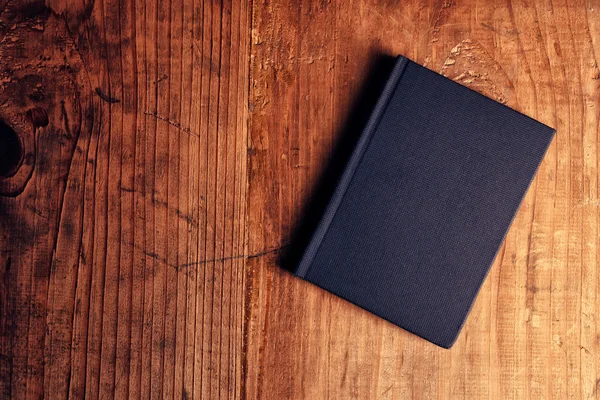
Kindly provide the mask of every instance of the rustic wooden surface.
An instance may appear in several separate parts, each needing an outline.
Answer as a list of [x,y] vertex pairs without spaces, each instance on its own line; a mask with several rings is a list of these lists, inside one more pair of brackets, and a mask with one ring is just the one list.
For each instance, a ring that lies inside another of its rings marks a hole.
[[[0,398],[259,398],[272,399],[367,398],[390,399],[421,398],[555,399],[600,398],[600,314],[598,153],[600,100],[600,2],[590,0],[500,1],[473,0],[394,2],[366,0],[351,1],[264,2],[80,0],[0,0],[0,120],[0,141],[23,160],[11,166],[11,157],[1,160],[0,193]],[[556,128],[558,133],[523,204],[458,341],[451,350],[442,350],[281,270],[275,260],[295,228],[377,56],[402,53],[420,63]],[[20,137],[22,153],[9,140],[8,126]]]

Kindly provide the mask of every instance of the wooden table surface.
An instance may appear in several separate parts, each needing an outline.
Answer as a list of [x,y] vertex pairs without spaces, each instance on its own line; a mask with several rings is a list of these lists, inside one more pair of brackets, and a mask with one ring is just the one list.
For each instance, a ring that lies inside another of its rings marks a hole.
[[[81,0],[0,0],[0,143],[4,151],[0,165],[0,398],[85,398],[408,399],[558,399],[600,398],[600,317],[599,228],[600,2],[589,0],[533,0],[349,1],[264,2]],[[276,263],[281,249],[287,245],[348,121],[378,58],[399,53],[556,128],[557,133],[455,346],[442,350],[282,270]]]

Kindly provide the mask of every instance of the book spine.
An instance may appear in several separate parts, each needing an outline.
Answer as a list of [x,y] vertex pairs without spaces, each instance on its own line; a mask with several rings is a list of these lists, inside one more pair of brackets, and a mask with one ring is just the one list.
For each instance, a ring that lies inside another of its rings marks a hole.
[[313,261],[325,235],[349,186],[353,176],[365,152],[372,137],[377,129],[386,108],[409,61],[406,57],[398,56],[396,63],[368,121],[363,132],[360,137],[327,207],[322,218],[317,227],[300,261],[296,270],[295,275],[304,278],[313,262]]

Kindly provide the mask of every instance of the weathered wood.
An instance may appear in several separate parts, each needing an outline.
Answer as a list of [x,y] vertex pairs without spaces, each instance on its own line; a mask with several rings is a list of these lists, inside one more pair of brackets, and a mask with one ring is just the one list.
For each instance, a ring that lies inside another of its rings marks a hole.
[[[0,117],[18,132],[34,170],[27,183],[20,175],[0,179],[2,222],[2,288],[0,350],[0,397],[29,398],[127,398],[192,398],[239,397],[242,388],[243,260],[245,241],[248,71],[250,9],[245,3],[185,2],[100,2],[43,1],[26,5],[11,1],[2,13],[2,106]],[[33,128],[26,113],[37,106],[48,112],[49,126]]]
[[[598,157],[600,90],[600,4],[596,1],[508,1],[322,2],[258,2],[87,0],[0,0],[0,146],[9,146],[10,156],[0,161],[0,397],[5,398],[434,398],[596,398],[599,375],[599,237]],[[276,258],[289,243],[333,151],[349,130],[379,56],[399,53],[556,128],[558,133],[522,206],[459,339],[451,351],[442,350],[279,269]]]
[[595,396],[598,379],[598,178],[597,161],[599,89],[597,56],[600,36],[597,2],[489,2],[477,0],[397,3],[364,1],[347,3],[304,2],[298,7],[287,7],[284,2],[254,3],[250,129],[253,151],[250,161],[250,203],[263,205],[260,211],[250,207],[248,225],[250,251],[285,243],[342,128],[376,53],[404,54],[426,66],[557,128],[558,132],[460,336],[452,350],[445,352],[311,285],[298,280],[277,268],[267,257],[248,262],[250,296],[247,357],[249,373],[246,378],[248,397],[275,398],[586,398]]

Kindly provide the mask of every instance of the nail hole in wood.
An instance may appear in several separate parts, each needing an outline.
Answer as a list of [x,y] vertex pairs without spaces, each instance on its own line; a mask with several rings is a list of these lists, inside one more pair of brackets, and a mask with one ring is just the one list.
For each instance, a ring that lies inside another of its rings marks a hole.
[[8,125],[4,121],[0,120],[0,178],[6,178],[15,174],[19,166],[23,156],[23,148],[20,140],[16,132]]

